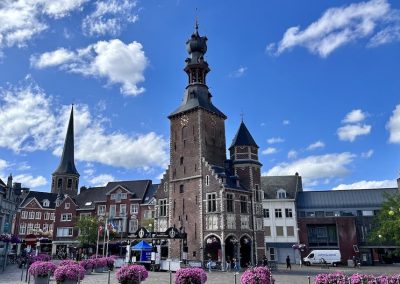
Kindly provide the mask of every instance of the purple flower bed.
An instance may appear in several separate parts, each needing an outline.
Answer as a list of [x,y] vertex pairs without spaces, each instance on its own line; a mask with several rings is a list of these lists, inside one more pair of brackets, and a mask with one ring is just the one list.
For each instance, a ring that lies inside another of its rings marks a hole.
[[49,275],[52,276],[57,267],[56,266],[56,265],[51,262],[36,261],[30,266],[28,271],[30,275],[34,276],[35,277],[48,277]]
[[[276,283],[274,279],[271,278],[271,274],[270,270],[266,267],[254,267],[256,268],[251,268],[246,270],[242,275],[240,281],[241,284],[269,284]],[[272,279],[272,283],[270,280]]]
[[51,260],[51,256],[50,256],[46,254],[38,254],[37,256],[35,255],[30,255],[28,256],[29,262],[29,263],[33,263],[37,261],[49,261]]
[[92,258],[92,260],[94,264],[94,268],[99,268],[108,266],[107,265],[107,258],[105,257],[99,257],[95,258]]
[[78,281],[78,277],[81,281],[83,279],[86,271],[83,267],[77,264],[68,264],[66,265],[57,267],[54,273],[55,278],[57,282],[62,282],[65,280],[73,280]]
[[206,282],[207,280],[207,276],[204,270],[200,268],[180,268],[176,273],[176,278],[175,283],[178,284],[202,284]]
[[62,260],[59,264],[59,266],[63,266],[72,264],[76,264],[74,265],[78,264],[76,261],[69,259],[65,260]]
[[86,270],[93,269],[95,265],[94,260],[92,259],[86,259],[82,260],[79,264],[80,265]]
[[148,277],[148,273],[144,266],[140,265],[127,265],[122,267],[116,272],[116,276],[117,278],[119,283],[124,284],[138,284],[140,283]]
[[334,272],[336,273],[323,274],[319,274],[315,277],[314,284],[349,284],[347,283],[356,284],[398,284],[400,280],[400,274],[392,275],[385,275],[377,276],[357,273],[349,276],[344,274],[341,272]]

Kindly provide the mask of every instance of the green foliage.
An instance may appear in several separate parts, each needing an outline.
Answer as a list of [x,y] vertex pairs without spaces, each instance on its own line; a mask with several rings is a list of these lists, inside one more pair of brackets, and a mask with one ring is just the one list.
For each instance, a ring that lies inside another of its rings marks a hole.
[[80,231],[80,235],[79,233],[78,239],[83,246],[86,245],[95,245],[97,241],[97,231],[99,227],[100,223],[100,221],[96,218],[98,217],[88,216],[83,216],[83,217],[78,220],[77,221],[76,226]]
[[370,237],[370,241],[376,243],[400,246],[400,192],[395,193],[397,194],[387,196],[387,201],[383,204],[379,213],[374,220],[374,225],[375,225]]

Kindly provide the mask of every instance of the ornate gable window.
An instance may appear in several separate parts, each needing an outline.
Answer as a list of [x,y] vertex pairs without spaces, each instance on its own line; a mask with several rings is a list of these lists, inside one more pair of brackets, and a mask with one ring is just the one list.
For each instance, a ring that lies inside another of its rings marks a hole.
[[48,199],[44,199],[43,202],[43,207],[49,207],[50,203]]
[[283,189],[279,189],[277,192],[277,198],[280,199],[285,199],[286,197],[286,191]]

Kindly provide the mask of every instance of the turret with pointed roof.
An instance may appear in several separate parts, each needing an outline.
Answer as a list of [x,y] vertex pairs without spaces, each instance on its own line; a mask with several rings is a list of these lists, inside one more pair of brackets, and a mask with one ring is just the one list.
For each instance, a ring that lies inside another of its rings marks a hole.
[[66,194],[73,196],[76,196],[78,192],[79,178],[79,174],[75,166],[74,159],[74,128],[73,107],[72,105],[64,146],[59,166],[57,168],[52,175],[52,182],[51,193]]

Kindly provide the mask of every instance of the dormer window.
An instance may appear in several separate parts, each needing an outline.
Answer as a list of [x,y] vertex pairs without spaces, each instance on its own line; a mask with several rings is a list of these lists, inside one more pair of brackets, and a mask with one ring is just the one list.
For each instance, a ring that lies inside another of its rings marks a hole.
[[283,189],[279,189],[277,192],[277,198],[280,199],[285,199],[286,197],[286,191]]
[[43,207],[49,207],[50,203],[49,200],[45,199],[44,201],[43,199]]

